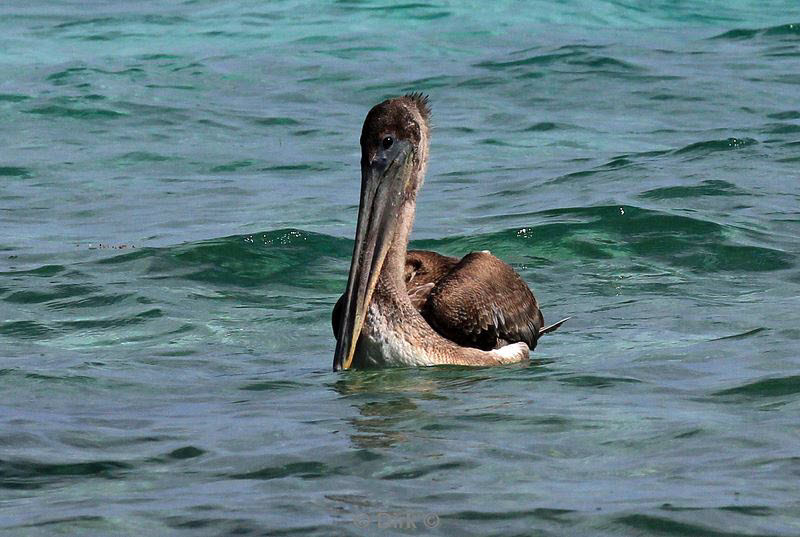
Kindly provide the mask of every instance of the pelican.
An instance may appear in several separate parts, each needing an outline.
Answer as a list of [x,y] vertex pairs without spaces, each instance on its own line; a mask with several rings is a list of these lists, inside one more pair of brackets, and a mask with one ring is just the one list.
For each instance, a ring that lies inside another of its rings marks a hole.
[[520,362],[528,359],[540,336],[557,329],[566,319],[546,327],[536,299],[527,285],[511,267],[488,252],[473,252],[459,259],[432,252],[407,250],[415,212],[416,196],[423,183],[429,157],[430,111],[427,95],[414,93],[383,101],[372,108],[367,115],[361,133],[361,190],[354,248],[346,290],[333,309],[332,324],[337,341],[332,370],[373,367],[449,365],[490,366]]

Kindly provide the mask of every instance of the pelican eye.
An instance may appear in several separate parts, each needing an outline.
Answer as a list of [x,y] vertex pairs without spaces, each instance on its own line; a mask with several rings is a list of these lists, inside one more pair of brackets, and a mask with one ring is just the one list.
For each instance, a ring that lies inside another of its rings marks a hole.
[[393,145],[394,139],[390,136],[385,136],[382,141],[382,145],[383,149],[388,149]]

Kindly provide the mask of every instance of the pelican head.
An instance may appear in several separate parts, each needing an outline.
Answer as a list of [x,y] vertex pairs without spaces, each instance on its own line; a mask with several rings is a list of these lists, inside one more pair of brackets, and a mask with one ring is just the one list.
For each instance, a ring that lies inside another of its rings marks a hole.
[[[380,102],[370,110],[363,125],[360,141],[362,151],[361,166],[361,191],[354,248],[344,302],[342,323],[339,330],[333,364],[334,371],[350,367],[373,294],[389,250],[403,226],[410,230],[410,222],[401,221],[413,219],[413,208],[417,193],[423,182],[428,159],[430,111],[427,96],[416,93]],[[398,249],[404,263],[406,243],[402,243]]]

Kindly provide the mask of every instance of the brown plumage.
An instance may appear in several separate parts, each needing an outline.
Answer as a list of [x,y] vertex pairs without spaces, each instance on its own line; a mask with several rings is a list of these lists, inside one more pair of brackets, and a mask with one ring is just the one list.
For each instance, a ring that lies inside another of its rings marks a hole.
[[[566,319],[546,327],[536,299],[525,282],[511,267],[488,252],[473,252],[460,259],[430,251],[410,250],[406,254],[405,271],[406,290],[413,306],[436,332],[459,345],[486,350],[496,349],[511,343],[524,342],[533,350],[540,336],[556,330]],[[332,324],[334,335],[338,334],[344,295],[338,299],[333,309]]]

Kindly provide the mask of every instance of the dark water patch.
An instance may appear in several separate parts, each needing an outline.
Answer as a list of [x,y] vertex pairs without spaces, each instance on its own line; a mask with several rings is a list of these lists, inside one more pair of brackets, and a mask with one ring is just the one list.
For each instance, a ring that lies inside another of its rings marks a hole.
[[479,141],[480,144],[484,145],[504,147],[512,147],[513,145],[504,140],[495,138],[487,138]]
[[[77,516],[49,519],[33,523],[16,526],[19,528],[33,528],[53,526],[63,526],[67,529],[71,530],[71,533],[76,531],[80,528],[87,530],[92,528],[97,529],[98,525],[106,525],[107,521],[104,517],[92,515],[79,515]],[[58,533],[62,533],[60,530]]]
[[262,126],[295,126],[300,125],[300,122],[292,118],[286,117],[266,117],[262,118],[253,118],[252,121],[254,124]]
[[29,380],[40,381],[46,383],[55,383],[71,385],[86,385],[95,383],[97,379],[93,377],[84,375],[61,375],[57,376],[38,373],[25,373],[25,378]]
[[210,172],[215,173],[221,173],[234,172],[244,168],[251,167],[254,163],[250,160],[237,160],[239,161],[228,162],[230,163],[215,166],[210,169]]
[[70,310],[74,308],[90,308],[88,309],[107,307],[124,301],[135,295],[132,293],[121,293],[117,294],[98,294],[91,296],[65,299],[54,301],[48,304],[48,308],[55,310]]
[[487,60],[474,64],[475,67],[496,71],[510,70],[514,72],[523,72],[530,73],[532,68],[552,68],[556,66],[569,71],[584,74],[610,75],[621,74],[630,74],[637,73],[640,77],[645,68],[610,56],[597,55],[585,49],[562,48],[552,52],[534,55],[518,59],[502,61]]
[[30,320],[22,320],[20,321],[5,321],[0,324],[0,335],[11,337],[24,340],[29,339],[33,340],[50,337],[56,334],[56,331],[43,324]]
[[0,177],[18,177],[27,178],[33,176],[29,169],[23,167],[9,166],[0,166]]
[[[173,515],[165,518],[163,522],[167,527],[185,531],[188,530],[194,534],[201,530],[214,530],[214,535],[239,536],[249,536],[280,535],[281,533],[273,531],[268,531],[264,528],[260,528],[248,520],[229,517],[221,518],[199,516],[181,515],[182,516]],[[286,534],[292,534],[292,530],[286,530]]]
[[2,299],[7,302],[21,304],[33,304],[52,301],[53,300],[90,294],[99,290],[95,287],[73,284],[58,284],[46,290],[40,291],[26,290],[13,292]]
[[[325,135],[326,131],[321,129],[317,129],[311,128],[313,129],[301,129],[292,131],[291,134],[298,137],[310,137],[314,136]],[[329,132],[326,134],[331,134]]]
[[92,26],[110,24],[116,24],[119,22],[117,18],[111,17],[94,17],[92,18],[79,19],[60,23],[53,26],[55,28],[62,29],[83,26]]
[[479,511],[473,510],[461,511],[442,516],[443,519],[461,520],[468,521],[514,521],[529,518],[545,520],[554,522],[565,523],[570,522],[565,518],[576,512],[568,509],[548,508],[535,508],[527,510],[487,511]]
[[684,439],[699,436],[704,433],[704,429],[698,428],[694,428],[689,430],[673,434],[672,438],[679,439]]
[[639,194],[639,198],[664,200],[669,199],[694,198],[708,196],[732,196],[737,195],[741,196],[752,195],[733,184],[723,180],[706,180],[697,185],[665,187],[657,188]]
[[710,39],[745,40],[761,37],[796,38],[800,38],[800,23],[791,23],[760,29],[734,29],[715,36]]
[[280,466],[266,467],[255,471],[237,474],[232,474],[225,477],[232,479],[248,479],[265,480],[280,479],[288,477],[294,477],[302,479],[317,479],[333,475],[337,472],[326,464],[318,461],[304,461],[302,462],[290,463]]
[[135,151],[126,153],[115,158],[114,162],[118,164],[135,163],[139,163],[143,162],[147,163],[162,162],[173,160],[173,158],[155,153],[144,151]]
[[94,41],[121,41],[127,39],[147,38],[149,34],[131,32],[113,31],[107,31],[107,32],[91,34],[69,36],[69,38],[72,39],[91,42]]
[[778,120],[789,120],[800,119],[800,111],[792,110],[770,114],[767,117]]
[[[98,75],[134,79],[141,79],[145,74],[144,68],[136,67],[129,67],[118,70],[112,70],[82,65],[75,67],[70,67],[63,70],[52,73],[44,79],[56,86],[64,86],[71,85],[82,90],[90,88],[99,79]],[[60,96],[52,99],[52,102],[57,105],[64,105],[82,100],[82,96]]]
[[[393,50],[390,46],[370,45],[368,46],[347,47],[331,49],[325,49],[320,52],[332,57],[343,60],[350,60],[355,57],[382,54],[390,54]],[[392,87],[396,93],[397,89],[396,84],[386,85]],[[394,97],[394,92],[390,95]],[[389,96],[385,96],[384,98],[389,98]]]
[[[339,2],[345,6],[349,10],[370,11],[377,11],[391,13],[395,12],[401,15],[413,18],[424,17],[426,11],[436,8],[433,5],[425,3],[402,3],[396,4],[374,5],[363,4],[356,2]],[[414,13],[406,13],[410,11],[420,12],[415,15]]]
[[206,451],[196,447],[192,446],[186,446],[184,447],[178,448],[166,454],[166,458],[177,460],[185,460],[199,457],[205,454]]
[[622,156],[621,157],[617,157],[602,165],[601,168],[610,169],[619,169],[628,167],[634,164],[634,161],[626,157]]
[[795,46],[789,47],[783,47],[790,50],[779,50],[771,49],[767,52],[762,55],[766,57],[777,58],[800,58],[800,50],[795,49]]
[[307,384],[284,380],[274,380],[272,381],[265,381],[248,384],[240,388],[241,390],[252,391],[273,391],[301,389],[308,388]]
[[538,122],[522,130],[525,132],[546,132],[556,130],[562,130],[570,128],[570,126],[565,124],[560,123],[548,122]]
[[731,531],[726,529],[717,529],[702,525],[679,521],[668,518],[642,514],[634,514],[614,518],[613,523],[624,526],[629,532],[631,529],[649,535],[708,537],[765,537],[770,534]]
[[190,22],[187,18],[182,16],[169,14],[151,13],[140,14],[138,13],[130,13],[112,17],[102,17],[80,18],[55,25],[52,28],[63,29],[87,26],[117,26],[121,24],[142,24],[164,26],[174,26]]
[[146,84],[145,87],[155,89],[173,89],[180,90],[191,91],[199,89],[198,86],[191,85],[171,84]]
[[26,110],[26,113],[41,115],[62,117],[73,119],[88,120],[113,119],[126,116],[127,114],[113,110],[98,108],[75,108],[57,105],[43,106]]
[[334,45],[339,43],[340,39],[337,37],[329,35],[310,35],[292,41],[297,44],[323,45]]
[[259,171],[268,172],[290,172],[294,173],[313,172],[323,172],[331,170],[330,166],[321,162],[316,163],[291,164],[267,166],[265,167],[259,168]]
[[606,56],[597,56],[589,55],[588,57],[582,58],[569,59],[566,63],[574,65],[586,66],[595,69],[633,71],[643,71],[645,69],[634,64]]
[[487,412],[473,413],[453,417],[453,423],[445,424],[439,422],[423,427],[423,430],[440,431],[467,427],[471,424],[478,423],[484,423],[488,426],[502,425],[506,430],[515,427],[519,430],[540,433],[552,433],[565,432],[580,427],[575,420],[555,415],[531,415],[519,416],[509,413]]
[[66,270],[66,267],[62,265],[45,265],[34,269],[15,271],[16,270],[0,272],[0,276],[24,276],[47,277],[52,277]]
[[77,75],[83,74],[89,72],[89,68],[81,66],[82,67],[71,67],[51,74],[46,77],[45,80],[52,82],[56,85],[63,85],[69,79]]
[[774,513],[774,510],[768,506],[762,505],[731,505],[729,506],[723,506],[719,508],[720,510],[751,516],[763,517],[770,516]]
[[103,478],[110,479],[117,478],[134,467],[130,464],[112,460],[107,460],[73,463],[45,463],[22,460],[0,460],[0,488],[38,488],[57,483],[66,478]]
[[90,319],[66,321],[59,321],[56,326],[71,330],[110,328],[124,327],[141,324],[145,323],[154,319],[162,318],[164,314],[162,310],[158,308],[154,308],[140,313],[123,317],[103,319]]
[[707,100],[703,97],[699,96],[677,94],[669,93],[664,93],[662,92],[653,94],[643,93],[643,95],[647,95],[648,100],[659,101],[671,101],[694,102],[701,102]]
[[600,388],[607,388],[622,384],[641,383],[642,381],[634,378],[626,377],[612,377],[589,375],[571,375],[566,377],[562,377],[557,380],[562,383],[581,387]]
[[457,471],[462,471],[478,466],[474,463],[461,461],[452,461],[443,463],[418,466],[414,468],[391,472],[380,477],[380,479],[387,480],[402,480],[415,479],[440,472]]
[[719,396],[729,396],[733,395],[744,396],[748,398],[756,398],[777,397],[791,395],[800,394],[800,376],[786,376],[788,377],[770,378],[764,379],[716,392],[712,395]]
[[769,78],[768,81],[775,82],[783,84],[800,85],[800,74],[782,74],[784,75],[779,75]]
[[705,155],[723,151],[727,151],[739,149],[753,145],[758,144],[757,141],[751,138],[732,138],[734,137],[721,140],[712,140],[694,143],[674,151],[674,155]]
[[10,94],[0,93],[0,102],[13,102],[11,103],[21,102],[30,99],[30,97],[25,95],[17,94]]
[[632,245],[632,249],[640,254],[663,258],[671,256],[673,264],[704,272],[731,271],[762,272],[786,269],[794,265],[793,256],[781,251],[761,247],[720,244],[707,239],[690,243],[681,238],[666,236],[641,240]]
[[172,60],[177,60],[182,59],[182,56],[172,54],[160,53],[155,53],[151,54],[144,54],[134,57],[138,60],[143,61],[149,61]]
[[761,131],[766,134],[793,134],[800,133],[800,125],[784,123],[780,123],[778,124],[771,124],[764,127]]
[[735,334],[718,338],[712,339],[712,341],[735,340],[741,339],[745,339],[758,334],[770,330],[765,327],[758,327],[758,328]]
[[580,52],[570,51],[561,53],[552,53],[530,56],[519,60],[501,61],[484,61],[474,64],[475,67],[493,70],[506,70],[512,68],[531,66],[544,66],[559,62],[567,58],[573,57],[580,54]]

